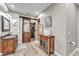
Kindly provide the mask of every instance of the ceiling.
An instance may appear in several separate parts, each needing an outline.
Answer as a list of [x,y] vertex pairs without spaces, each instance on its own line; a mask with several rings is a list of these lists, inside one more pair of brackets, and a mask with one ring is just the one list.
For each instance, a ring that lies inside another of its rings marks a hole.
[[48,8],[49,5],[50,7],[51,3],[8,3],[6,4],[9,10],[20,13],[28,15],[36,16],[47,8]]

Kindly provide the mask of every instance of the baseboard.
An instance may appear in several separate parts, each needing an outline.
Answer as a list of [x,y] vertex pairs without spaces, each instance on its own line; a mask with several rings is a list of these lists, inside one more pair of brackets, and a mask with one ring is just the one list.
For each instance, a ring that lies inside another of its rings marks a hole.
[[68,55],[71,56],[79,49],[79,48],[76,48],[73,52]]
[[62,56],[62,55],[55,51],[54,50],[54,54],[56,54],[58,56]]

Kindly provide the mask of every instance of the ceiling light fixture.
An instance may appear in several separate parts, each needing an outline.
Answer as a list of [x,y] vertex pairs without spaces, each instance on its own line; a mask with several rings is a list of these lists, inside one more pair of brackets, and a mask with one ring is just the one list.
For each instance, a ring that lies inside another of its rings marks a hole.
[[9,14],[6,15],[11,18],[12,16]]
[[13,8],[15,8],[15,6],[13,4],[9,5]]
[[40,13],[38,12],[34,13],[37,15]]

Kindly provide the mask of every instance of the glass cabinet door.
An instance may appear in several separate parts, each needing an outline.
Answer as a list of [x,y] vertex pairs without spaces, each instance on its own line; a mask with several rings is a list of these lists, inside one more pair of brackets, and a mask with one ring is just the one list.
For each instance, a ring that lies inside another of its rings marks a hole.
[[29,20],[24,20],[24,28],[23,32],[30,32],[29,23],[30,25]]

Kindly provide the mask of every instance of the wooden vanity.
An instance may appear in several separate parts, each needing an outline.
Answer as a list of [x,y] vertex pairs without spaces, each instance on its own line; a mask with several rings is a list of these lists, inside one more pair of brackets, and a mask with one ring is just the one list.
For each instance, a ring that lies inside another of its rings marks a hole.
[[40,35],[40,48],[41,48],[49,55],[52,53],[54,53],[54,36],[44,35]]
[[[15,52],[17,43],[15,42],[17,42],[17,38],[16,35],[11,35],[10,32],[10,21],[8,17],[6,18],[5,16],[1,16],[1,20],[0,18],[1,22],[1,25],[0,23],[1,27],[0,40],[0,51],[1,55],[6,55],[12,53],[14,53]],[[7,23],[7,27],[6,29],[6,25]]]
[[17,37],[15,36],[5,36],[7,37],[2,37],[1,40],[1,44],[2,42],[1,46],[2,50],[1,49],[2,55],[7,55],[15,52],[16,50],[17,41]]

